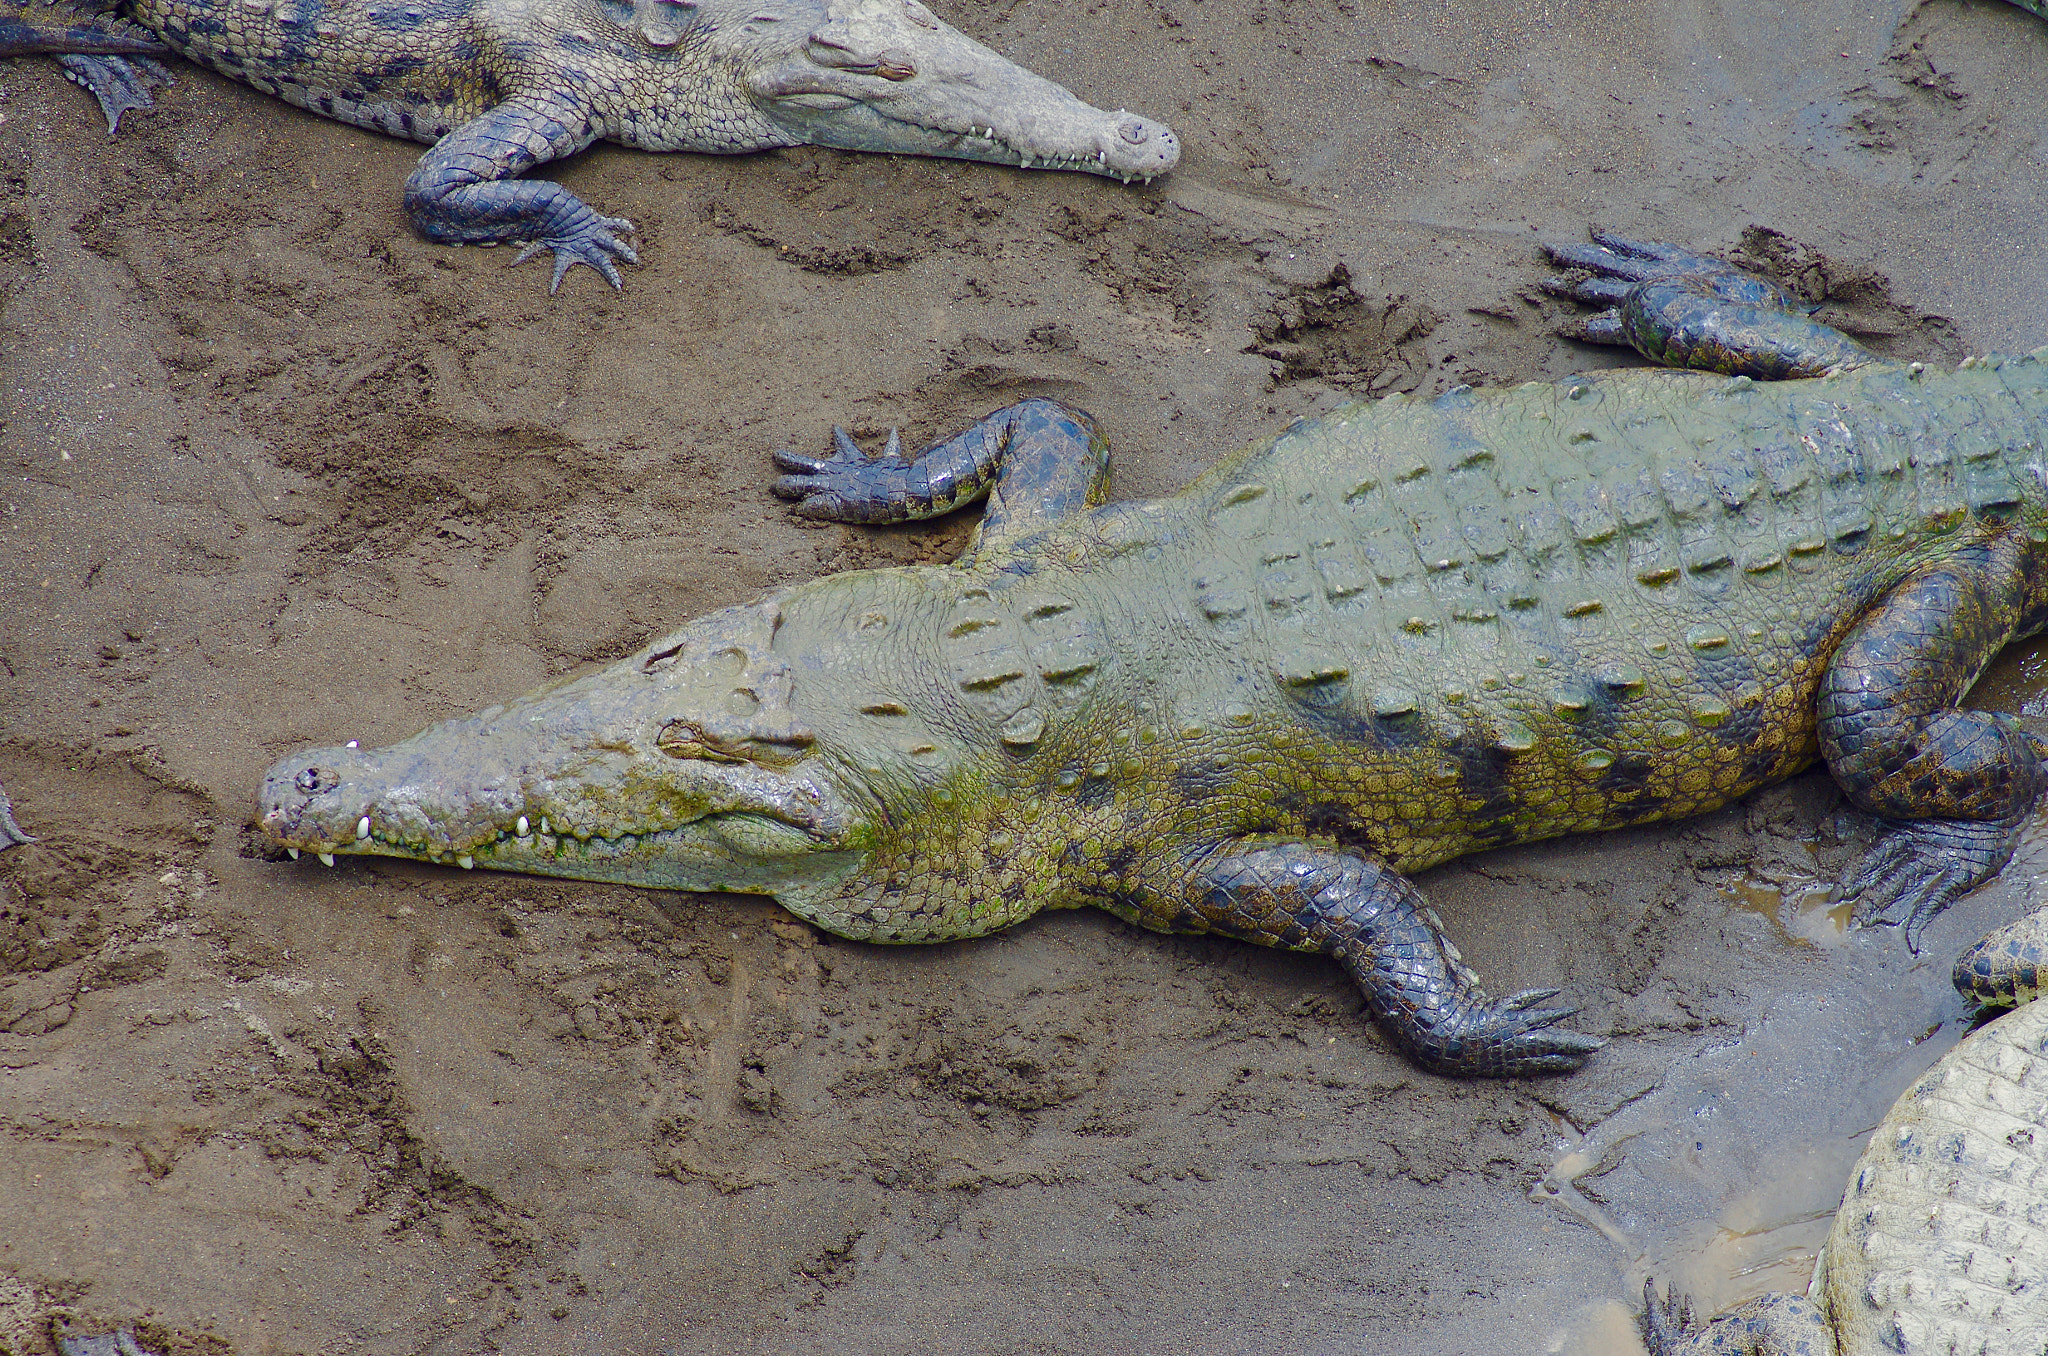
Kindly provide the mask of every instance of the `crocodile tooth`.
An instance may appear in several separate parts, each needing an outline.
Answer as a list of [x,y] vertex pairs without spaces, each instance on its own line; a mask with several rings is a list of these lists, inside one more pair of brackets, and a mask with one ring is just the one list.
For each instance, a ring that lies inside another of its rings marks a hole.
[[331,867],[336,863],[333,854],[325,852],[318,853],[319,861],[325,866]]
[[290,858],[295,861],[299,859],[300,855],[300,850],[296,848],[288,848],[287,851]]
[[368,816],[364,815],[359,819],[356,829],[357,840],[367,840],[371,835],[371,823]]
[[359,748],[359,740],[351,740],[346,742],[345,747],[352,749]]
[[473,869],[474,865],[473,857],[468,854],[462,854],[457,859],[457,864],[462,868],[466,870]]
[[515,829],[517,837],[524,838],[530,836],[530,826],[528,818],[522,814],[517,820]]
[[544,835],[551,833],[549,822],[547,817],[543,816],[540,822],[540,832]]

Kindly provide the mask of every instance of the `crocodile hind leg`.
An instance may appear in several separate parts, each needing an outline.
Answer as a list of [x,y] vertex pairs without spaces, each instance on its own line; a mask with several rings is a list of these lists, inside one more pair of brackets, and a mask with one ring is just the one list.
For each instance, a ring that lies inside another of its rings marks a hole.
[[1551,277],[1542,283],[1546,291],[1608,308],[1565,329],[1566,336],[1589,342],[1632,347],[1656,363],[1763,379],[1810,377],[1875,361],[1875,356],[1842,333],[1808,318],[1809,310],[1784,290],[1724,262],[1673,247],[1594,232],[1595,245],[1544,245],[1552,261],[1582,272],[1578,278]]
[[623,285],[614,258],[637,264],[638,256],[617,234],[634,230],[630,221],[602,216],[560,185],[546,180],[521,180],[515,177],[546,161],[571,155],[591,144],[596,135],[589,111],[564,94],[539,93],[517,97],[447,134],[424,154],[404,188],[404,204],[421,235],[440,244],[473,244],[526,241],[515,266],[544,249],[554,251],[554,270],[549,291],[555,293],[568,269],[578,263],[593,267],[617,289]]
[[1837,649],[1823,677],[1818,705],[1820,748],[1833,776],[1854,804],[1886,821],[1889,830],[1842,888],[1861,922],[1904,923],[1909,948],[1917,954],[1920,929],[1940,911],[1999,872],[2012,855],[2042,783],[2039,748],[2009,715],[1956,708],[1956,703],[2007,641],[2036,628],[2027,580],[2039,577],[2042,564],[2014,532],[1986,546],[1974,547],[1917,571],[1862,617]]
[[988,503],[968,555],[988,544],[1015,538],[1104,501],[1110,452],[1090,415],[1050,399],[1031,399],[994,412],[960,435],[935,444],[907,462],[900,457],[900,439],[893,431],[881,457],[867,458],[842,429],[834,428],[835,453],[821,460],[784,450],[774,453],[775,464],[787,473],[772,486],[778,496],[799,501],[795,511],[803,516],[855,523],[892,523],[936,517],[987,495]]
[[1672,1289],[1660,1301],[1653,1282],[1645,1282],[1643,1325],[1644,1342],[1651,1356],[1829,1356],[1836,1351],[1836,1331],[1821,1308],[1802,1296],[1777,1293],[1754,1298],[1705,1322],[1696,1321],[1689,1301]]
[[1133,921],[1162,931],[1221,934],[1268,946],[1326,954],[1337,960],[1360,986],[1372,1016],[1407,1054],[1433,1072],[1456,1076],[1512,1076],[1570,1071],[1605,1041],[1553,1025],[1577,1009],[1539,1006],[1558,991],[1538,988],[1493,1001],[1482,992],[1415,887],[1390,867],[1358,852],[1301,842],[1242,839],[1146,872],[1136,889],[1106,893],[1095,902]]

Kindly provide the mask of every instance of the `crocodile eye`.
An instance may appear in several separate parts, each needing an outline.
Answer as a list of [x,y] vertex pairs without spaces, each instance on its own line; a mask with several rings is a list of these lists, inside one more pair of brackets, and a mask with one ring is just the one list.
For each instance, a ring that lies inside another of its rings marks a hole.
[[334,790],[340,783],[339,773],[331,769],[319,767],[309,767],[298,772],[294,778],[294,784],[299,791],[306,794],[321,794]]

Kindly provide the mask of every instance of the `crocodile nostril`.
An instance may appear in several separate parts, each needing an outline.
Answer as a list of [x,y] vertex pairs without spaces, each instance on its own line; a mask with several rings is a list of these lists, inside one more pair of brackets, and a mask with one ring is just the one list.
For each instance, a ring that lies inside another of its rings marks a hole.
[[340,782],[339,774],[331,769],[319,767],[310,767],[300,771],[294,778],[294,784],[299,791],[306,794],[322,794],[333,790]]

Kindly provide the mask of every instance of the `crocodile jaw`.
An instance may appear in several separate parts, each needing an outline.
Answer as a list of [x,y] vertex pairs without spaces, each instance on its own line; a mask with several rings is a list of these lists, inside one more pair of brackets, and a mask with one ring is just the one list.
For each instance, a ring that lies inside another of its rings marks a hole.
[[[292,755],[271,768],[258,792],[257,827],[273,847],[298,855],[376,855],[667,888],[807,896],[861,866],[864,819],[776,700],[779,669],[745,660],[774,628],[773,615],[756,608],[714,614],[611,668],[430,729],[384,749],[316,748]],[[743,722],[730,715],[741,690],[761,707]]]
[[1171,170],[1179,158],[1179,142],[1165,125],[1122,111],[1111,113],[1091,107],[1062,87],[1021,68],[937,19],[917,0],[833,0],[825,24],[811,33],[798,53],[749,77],[749,84],[765,117],[803,142],[859,151],[943,156],[1038,168],[1079,170],[1122,179],[1148,179]]

